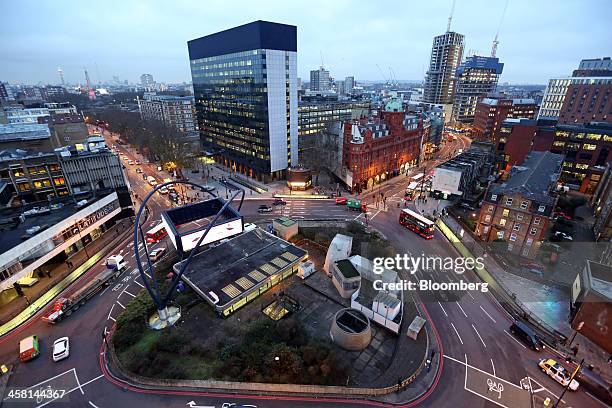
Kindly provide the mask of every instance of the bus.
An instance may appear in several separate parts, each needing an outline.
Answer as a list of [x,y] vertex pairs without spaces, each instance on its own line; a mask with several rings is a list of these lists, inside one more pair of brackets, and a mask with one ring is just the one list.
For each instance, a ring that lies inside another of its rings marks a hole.
[[426,239],[432,239],[434,235],[434,222],[415,212],[409,209],[403,209],[400,214],[399,223],[407,228],[412,231]]
[[159,224],[148,231],[146,232],[145,237],[148,244],[153,244],[158,242],[162,239],[168,235],[168,234],[165,228],[162,223],[159,223]]
[[409,199],[414,199],[414,197],[419,189],[419,183],[415,181],[413,181],[407,186],[406,191],[404,196],[407,197],[409,197]]
[[424,173],[418,173],[410,178],[412,182],[420,182],[423,177],[424,177]]

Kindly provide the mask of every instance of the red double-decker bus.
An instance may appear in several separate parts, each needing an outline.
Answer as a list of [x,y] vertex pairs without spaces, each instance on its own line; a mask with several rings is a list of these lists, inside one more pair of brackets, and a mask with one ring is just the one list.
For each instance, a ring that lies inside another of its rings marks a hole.
[[168,235],[168,234],[165,228],[162,223],[159,223],[159,224],[148,231],[147,231],[145,235],[147,243],[150,244],[156,243],[158,242],[166,236]]
[[400,214],[399,223],[414,232],[426,239],[432,239],[434,235],[434,222],[413,211],[409,209],[403,209]]

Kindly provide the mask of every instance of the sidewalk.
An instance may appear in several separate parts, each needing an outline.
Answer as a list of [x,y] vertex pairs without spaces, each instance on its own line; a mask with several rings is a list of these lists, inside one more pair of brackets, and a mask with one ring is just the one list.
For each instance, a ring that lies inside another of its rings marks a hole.
[[87,261],[90,257],[99,252],[133,224],[129,219],[125,219],[112,227],[97,239],[86,246],[85,250],[81,250],[74,254],[68,259],[74,266],[70,269],[66,263],[55,264],[48,272],[50,276],[46,275],[42,277],[36,276],[39,280],[36,284],[31,287],[22,287],[25,296],[18,296],[14,289],[7,290],[0,293],[0,325],[4,325],[25,310],[29,305],[33,304],[42,296],[50,291],[50,290]]
[[[557,286],[531,280],[508,272],[496,262],[492,256],[485,256],[484,261],[486,270],[478,271],[479,275],[484,274],[490,277],[480,276],[483,280],[491,283],[489,279],[504,292],[510,296],[513,302],[525,312],[525,317],[541,327],[549,327],[568,337],[574,332],[569,325],[569,299],[565,299],[568,295]],[[577,355],[572,359],[577,360],[585,358],[586,365],[592,364],[595,372],[599,374],[608,381],[612,381],[612,367],[607,362],[608,356],[598,347],[592,344],[589,340],[578,334],[572,343],[573,345],[580,344]],[[444,230],[446,228],[457,236],[461,236],[461,246],[476,256],[484,256],[486,252],[474,238],[460,226],[454,218],[448,216],[443,219],[444,224],[438,224],[442,231],[449,237]],[[555,347],[562,357],[570,355],[569,345],[565,345],[560,342]],[[506,303],[503,297],[497,299],[501,304]],[[499,295],[499,290],[492,290]]]

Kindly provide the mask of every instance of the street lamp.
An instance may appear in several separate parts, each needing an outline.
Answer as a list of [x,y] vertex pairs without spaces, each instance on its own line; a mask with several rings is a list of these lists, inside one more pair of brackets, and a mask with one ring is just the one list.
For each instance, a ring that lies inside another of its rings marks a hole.
[[564,388],[563,391],[553,406],[553,408],[557,408],[564,395],[575,377],[580,371],[584,362],[584,358],[583,358],[574,371],[570,377],[567,384]]

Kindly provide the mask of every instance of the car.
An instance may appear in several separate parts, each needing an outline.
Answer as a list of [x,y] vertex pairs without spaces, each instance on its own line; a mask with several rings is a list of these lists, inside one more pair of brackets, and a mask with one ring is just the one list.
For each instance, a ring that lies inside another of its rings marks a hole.
[[287,202],[280,198],[278,198],[274,200],[272,204],[275,206],[280,205],[286,205],[287,203]]
[[144,180],[147,180],[148,176],[146,173],[143,173],[142,176]]
[[348,199],[345,197],[337,197],[335,201],[335,204],[338,205],[346,205]]
[[538,337],[534,329],[521,320],[517,320],[512,324],[510,328],[510,332],[516,337],[521,340],[530,348],[535,351],[539,351],[546,348]]
[[63,337],[54,341],[53,346],[52,356],[55,363],[66,358],[69,357],[69,337]]
[[569,221],[573,220],[572,219],[572,217],[561,211],[556,213],[558,216],[563,218]]
[[149,253],[149,257],[152,262],[156,262],[157,261],[162,257],[166,250],[166,248],[165,247],[161,247],[153,250]]
[[140,168],[136,168],[136,172],[140,174],[141,173],[143,173],[143,170]]
[[142,164],[141,163],[141,161],[139,160],[135,160],[135,164],[138,165]]
[[161,187],[158,191],[160,192],[158,193],[164,194],[168,194],[168,189],[165,187]]
[[568,241],[573,241],[573,237],[572,236],[561,231],[556,231],[554,234],[555,237],[561,240]]
[[530,269],[536,269],[544,272],[545,266],[536,262],[526,261],[522,261],[524,262],[520,262],[520,265],[525,268]]
[[265,205],[260,205],[258,209],[258,213],[265,213],[272,212],[272,207]]
[[462,202],[458,205],[461,207],[470,210],[475,210],[475,208],[473,206],[466,202]]
[[48,207],[52,210],[58,210],[62,208],[63,208],[63,204],[61,203],[55,203],[57,204],[52,204]]
[[127,156],[123,155],[123,160],[127,162],[128,161],[130,160]]
[[128,160],[128,164],[130,165],[134,165],[136,163],[132,160]]
[[564,387],[568,387],[570,390],[575,391],[579,388],[579,382],[572,378],[571,372],[561,365],[556,361],[552,359],[540,359],[538,365],[542,370],[544,372]]

